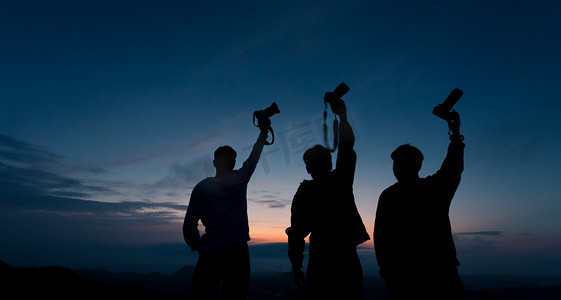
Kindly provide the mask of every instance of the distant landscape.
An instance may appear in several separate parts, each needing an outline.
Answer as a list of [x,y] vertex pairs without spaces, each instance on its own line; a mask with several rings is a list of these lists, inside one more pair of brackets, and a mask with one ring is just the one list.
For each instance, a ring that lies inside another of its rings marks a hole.
[[[56,299],[74,299],[82,296],[108,298],[113,299],[125,297],[129,299],[188,299],[191,291],[191,280],[194,266],[186,266],[169,275],[157,272],[147,273],[125,272],[114,272],[101,269],[73,269],[57,266],[31,268],[12,266],[5,262],[0,261],[0,281],[4,295],[17,295],[17,298],[32,297],[56,297]],[[471,299],[541,299],[561,299],[561,276],[541,276],[481,275],[470,275],[461,277]],[[249,299],[302,299],[302,292],[294,286],[291,272],[253,273]],[[376,276],[365,276],[365,282],[364,299],[387,299],[383,280]]]

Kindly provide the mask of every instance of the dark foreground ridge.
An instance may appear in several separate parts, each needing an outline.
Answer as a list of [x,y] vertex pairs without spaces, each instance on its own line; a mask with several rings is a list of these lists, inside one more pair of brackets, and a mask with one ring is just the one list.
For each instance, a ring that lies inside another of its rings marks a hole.
[[[93,270],[85,269],[70,269],[62,267],[50,267],[32,268],[14,267],[0,261],[0,280],[1,292],[4,296],[11,295],[16,298],[35,297],[63,299],[91,298],[98,297],[102,299],[190,299],[193,267],[189,266],[184,267],[170,275],[166,275],[159,273],[138,273],[126,272],[116,273],[100,269]],[[469,299],[486,300],[496,299],[529,300],[561,299],[561,277],[548,277],[479,275],[477,276],[463,276],[463,281],[468,291]],[[253,274],[251,283],[249,299],[302,299],[302,293],[293,285],[293,277],[291,271],[265,274]],[[378,300],[387,299],[383,281],[378,277],[365,277],[364,299],[374,299]]]

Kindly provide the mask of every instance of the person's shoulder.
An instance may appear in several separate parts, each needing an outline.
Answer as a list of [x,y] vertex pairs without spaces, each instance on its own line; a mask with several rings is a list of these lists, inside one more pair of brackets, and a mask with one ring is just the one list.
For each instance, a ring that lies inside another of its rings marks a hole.
[[304,179],[304,181],[303,179],[301,183],[300,181],[299,188],[297,189],[306,189],[311,187],[312,185],[313,187],[313,180],[308,180]]
[[386,188],[382,193],[389,193],[394,191],[400,189],[400,185],[399,182],[397,182],[393,184]]
[[382,191],[379,197],[381,199],[389,197],[391,197],[391,195],[396,193],[397,192],[401,189],[398,182],[396,182],[388,187]]
[[433,186],[431,185],[442,183],[446,178],[442,176],[443,175],[438,173],[440,172],[438,172],[436,173],[420,179],[420,182],[421,186]]
[[200,190],[205,188],[212,184],[212,181],[216,178],[212,177],[207,177],[199,182],[194,186],[193,190]]
[[317,185],[315,181],[313,180],[302,180],[302,181],[299,185],[297,190],[297,194],[302,195],[300,196],[306,195],[310,195],[314,193],[317,189]]
[[207,177],[203,179],[196,185],[206,185],[210,183],[217,178],[215,177]]
[[[231,184],[236,184],[240,182],[241,181],[249,181],[249,180],[248,173],[244,171],[244,170],[243,166],[242,168],[233,170],[222,177],[220,178],[223,183],[228,185]],[[249,174],[250,177],[252,175],[250,174]]]

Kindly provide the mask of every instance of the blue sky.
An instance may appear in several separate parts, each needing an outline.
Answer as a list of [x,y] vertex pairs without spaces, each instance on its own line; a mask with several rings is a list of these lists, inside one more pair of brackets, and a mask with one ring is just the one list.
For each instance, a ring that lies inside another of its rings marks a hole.
[[89,253],[101,263],[111,248],[182,243],[180,228],[192,186],[213,173],[210,156],[217,147],[228,143],[237,150],[239,168],[258,133],[251,121],[252,112],[277,102],[282,113],[273,117],[276,143],[266,148],[249,188],[249,215],[253,243],[281,242],[290,217],[290,202],[299,182],[308,178],[300,155],[306,148],[323,141],[318,125],[323,111],[322,95],[344,81],[352,88],[345,98],[357,137],[358,166],[354,188],[358,207],[368,230],[372,234],[377,199],[382,190],[394,182],[389,154],[399,145],[409,142],[423,151],[425,158],[421,176],[434,174],[444,157],[448,141],[446,124],[430,113],[456,86],[465,92],[456,106],[462,117],[462,132],[466,138],[466,168],[450,212],[462,268],[468,272],[518,272],[508,265],[524,256],[528,261],[524,273],[549,274],[561,269],[561,189],[558,183],[561,166],[559,133],[561,48],[560,4],[554,1],[519,1],[503,2],[473,1],[286,1],[275,3],[259,1],[228,2],[224,1],[141,1],[49,2],[22,1],[0,3],[0,190],[1,224],[0,259],[19,265],[56,264],[71,253]]

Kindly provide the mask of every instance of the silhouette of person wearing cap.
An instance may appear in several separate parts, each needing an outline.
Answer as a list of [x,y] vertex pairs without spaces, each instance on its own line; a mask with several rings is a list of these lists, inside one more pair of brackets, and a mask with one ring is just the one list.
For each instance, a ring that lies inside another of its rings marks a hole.
[[398,182],[383,191],[379,198],[374,229],[374,242],[377,261],[380,268],[380,274],[385,281],[390,299],[465,299],[465,292],[459,277],[457,269],[459,262],[456,257],[456,252],[449,217],[449,208],[460,181],[464,163],[463,154],[465,145],[459,131],[460,121],[459,114],[453,110],[448,123],[451,134],[447,154],[441,167],[435,174],[424,178],[419,177],[423,156],[420,150],[410,145],[401,145],[391,155],[393,162],[393,172]]

